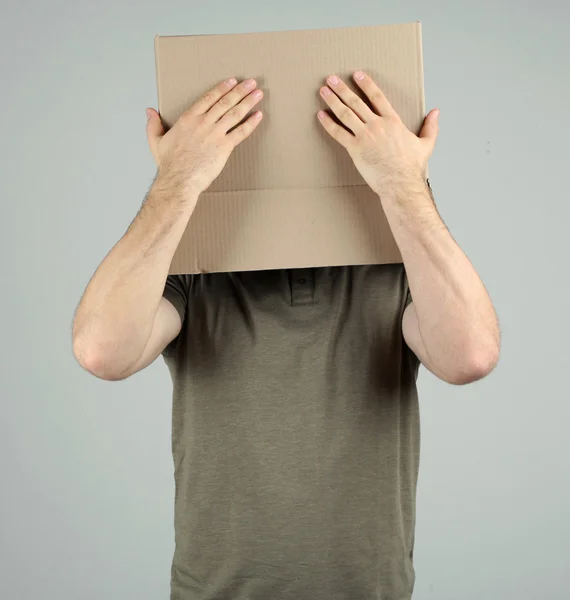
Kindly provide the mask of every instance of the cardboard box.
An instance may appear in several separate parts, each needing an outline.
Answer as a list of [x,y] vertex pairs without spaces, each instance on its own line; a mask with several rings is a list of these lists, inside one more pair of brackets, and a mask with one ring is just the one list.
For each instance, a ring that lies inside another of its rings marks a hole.
[[241,34],[155,37],[155,47],[159,111],[167,129],[198,97],[232,75],[240,81],[254,76],[265,97],[256,108],[263,109],[264,118],[254,133],[235,149],[221,174],[201,197],[172,261],[170,273],[230,272],[235,271],[402,262],[401,257],[388,225],[379,200],[360,176],[345,149],[328,135],[316,117],[317,110],[328,108],[318,93],[328,74],[336,73],[363,97],[351,79],[354,70],[363,69],[380,85],[406,125],[418,134],[425,115],[420,22],[408,24]]

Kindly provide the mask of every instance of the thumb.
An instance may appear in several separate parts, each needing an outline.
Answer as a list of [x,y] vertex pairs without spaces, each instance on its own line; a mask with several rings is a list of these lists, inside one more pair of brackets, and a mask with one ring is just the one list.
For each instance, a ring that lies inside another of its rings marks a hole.
[[421,130],[419,134],[419,137],[426,140],[433,146],[435,143],[439,130],[439,125],[438,121],[440,112],[438,109],[434,109],[429,112],[425,119]]
[[165,133],[160,116],[156,110],[152,108],[147,108],[146,112],[147,118],[146,130],[149,147],[156,160],[158,155],[157,152],[159,140]]

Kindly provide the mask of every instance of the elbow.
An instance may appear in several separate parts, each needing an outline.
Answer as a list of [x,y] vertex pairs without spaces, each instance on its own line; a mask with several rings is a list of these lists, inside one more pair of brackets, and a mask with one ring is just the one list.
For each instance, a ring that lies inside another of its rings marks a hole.
[[110,357],[109,353],[104,352],[97,344],[73,339],[73,353],[77,361],[82,368],[91,374],[100,379],[108,381],[119,381],[128,378],[128,373],[121,373],[116,367]]
[[443,378],[445,381],[453,385],[461,386],[476,382],[488,376],[494,370],[498,363],[499,357],[499,347],[496,348],[473,351],[465,354],[460,362],[453,371]]

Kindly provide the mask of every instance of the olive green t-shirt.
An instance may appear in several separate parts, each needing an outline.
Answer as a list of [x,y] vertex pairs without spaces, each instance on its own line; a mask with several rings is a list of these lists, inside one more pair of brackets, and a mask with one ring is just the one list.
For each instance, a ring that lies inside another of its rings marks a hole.
[[420,445],[419,412],[416,384],[419,361],[403,341],[401,325],[404,308],[411,300],[403,264],[171,276],[163,293],[184,319],[181,333],[163,352],[173,380],[172,445],[175,479],[175,548],[171,573],[171,600],[406,600],[411,597],[415,578],[413,563],[416,488]]

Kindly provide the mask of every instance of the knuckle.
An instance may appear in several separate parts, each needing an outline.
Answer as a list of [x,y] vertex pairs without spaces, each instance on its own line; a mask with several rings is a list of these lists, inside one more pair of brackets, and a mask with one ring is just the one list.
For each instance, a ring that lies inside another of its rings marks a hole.
[[211,92],[205,92],[207,93],[203,94],[201,99],[202,103],[207,104],[212,104],[215,100],[214,94]]
[[384,94],[380,91],[375,91],[375,92],[371,94],[370,99],[373,102],[382,102],[384,99]]
[[240,117],[240,110],[236,107],[232,107],[226,114],[227,117],[232,120],[237,119]]
[[230,99],[229,95],[224,95],[226,96],[222,96],[218,102],[221,107],[227,108],[231,106],[232,104],[231,97]]
[[381,126],[373,129],[365,128],[364,132],[366,136],[372,139],[379,137],[383,139],[389,137],[386,127]]
[[236,129],[237,134],[239,138],[243,138],[247,136],[249,129],[249,125],[245,123],[239,125]]
[[341,109],[340,113],[339,117],[340,115],[341,120],[345,120],[349,119],[352,114],[353,114],[351,110],[349,108],[345,107],[346,108]]
[[190,124],[193,119],[193,118],[190,112],[186,111],[180,116],[179,121],[180,121],[182,125],[186,125]]

